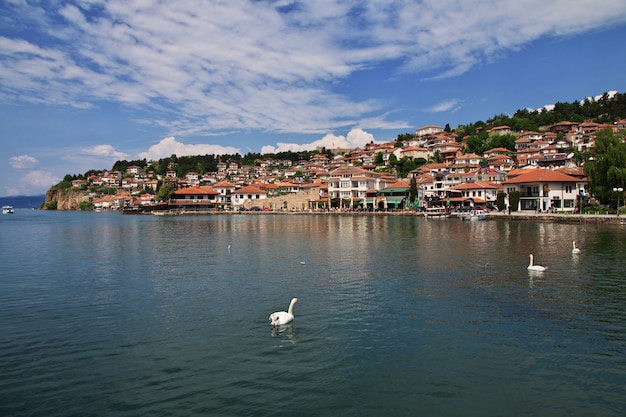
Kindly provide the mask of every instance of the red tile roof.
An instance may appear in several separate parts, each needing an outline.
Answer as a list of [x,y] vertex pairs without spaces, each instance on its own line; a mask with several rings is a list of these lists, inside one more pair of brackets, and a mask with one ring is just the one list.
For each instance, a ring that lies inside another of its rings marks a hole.
[[262,190],[261,189],[251,185],[241,188],[236,190],[235,193],[238,194],[266,194],[266,192]]
[[179,189],[174,192],[174,195],[216,195],[220,194],[210,186],[204,186],[196,185],[196,186],[184,188]]
[[582,180],[553,170],[545,169],[534,169],[524,173],[504,182],[504,184],[532,183],[549,182],[578,182]]

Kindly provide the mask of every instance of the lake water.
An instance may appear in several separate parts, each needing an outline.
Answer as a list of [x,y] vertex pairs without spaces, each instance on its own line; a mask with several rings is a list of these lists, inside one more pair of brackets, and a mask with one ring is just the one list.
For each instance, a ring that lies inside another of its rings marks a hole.
[[[0,217],[0,416],[623,416],[626,412],[626,227],[614,225],[556,224],[500,220],[469,222],[391,216],[283,215],[129,216],[115,213],[20,211]],[[275,330],[266,321],[270,312],[286,309],[292,297],[298,297],[293,324]],[[527,272],[528,253],[549,270],[539,275]],[[583,253],[571,254],[572,239],[576,240]]]

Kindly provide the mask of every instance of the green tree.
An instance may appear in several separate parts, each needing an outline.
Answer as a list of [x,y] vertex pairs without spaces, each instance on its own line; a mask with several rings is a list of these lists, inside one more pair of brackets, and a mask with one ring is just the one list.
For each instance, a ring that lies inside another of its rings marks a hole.
[[486,142],[483,147],[483,151],[490,149],[497,148],[505,148],[513,152],[515,151],[515,143],[517,139],[517,136],[510,134],[506,134],[504,135],[495,135],[490,138]]
[[517,211],[517,210],[519,206],[520,196],[521,198],[520,192],[516,190],[514,190],[509,193],[509,207],[510,205],[512,211]]
[[167,182],[162,185],[159,190],[155,198],[156,201],[160,201],[163,202],[169,200],[173,194],[176,190],[176,188],[174,184],[170,182]]
[[[397,163],[395,167],[397,174],[399,178],[404,178],[408,177],[408,174],[419,166],[418,164],[418,160],[413,160],[415,159],[405,156],[403,156]],[[424,161],[423,159],[420,160]]]
[[415,201],[417,200],[418,194],[417,182],[415,177],[412,177],[410,181],[409,196],[409,201],[411,206],[414,207],[415,205]]
[[497,193],[496,208],[497,206],[498,211],[503,211],[506,207],[505,199],[507,195],[505,192],[501,191]]
[[587,152],[585,156],[584,171],[589,180],[589,184],[590,192],[603,203],[607,203],[610,198],[614,197],[612,189],[616,187],[626,187],[626,134],[622,131],[615,133],[610,127],[597,132],[595,140],[595,148]]

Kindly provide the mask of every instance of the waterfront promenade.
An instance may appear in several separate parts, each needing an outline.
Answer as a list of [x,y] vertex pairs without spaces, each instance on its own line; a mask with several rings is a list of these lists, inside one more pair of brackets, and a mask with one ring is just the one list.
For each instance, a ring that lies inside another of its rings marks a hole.
[[[510,214],[505,211],[501,212],[491,211],[485,220],[503,220],[526,221],[561,223],[585,223],[626,225],[626,215],[606,214],[578,214],[539,213],[531,211],[525,212],[517,211]],[[320,215],[367,216],[408,216],[423,217],[424,213],[420,211],[407,210],[393,211],[368,211],[320,210],[292,210],[254,211],[204,211],[167,211],[154,213],[154,214],[167,215],[219,214],[224,215]],[[465,214],[460,212],[453,212],[449,215],[451,219],[459,219]]]
[[509,214],[506,212],[491,212],[487,218],[498,219],[523,220],[544,222],[565,223],[592,223],[617,224],[626,225],[626,216],[622,215],[618,216],[615,214],[566,214],[546,213],[524,212],[513,212]]

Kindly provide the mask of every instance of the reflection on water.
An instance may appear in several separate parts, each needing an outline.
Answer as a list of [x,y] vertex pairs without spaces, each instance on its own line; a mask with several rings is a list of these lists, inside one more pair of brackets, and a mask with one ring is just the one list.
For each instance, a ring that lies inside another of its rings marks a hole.
[[287,340],[295,345],[297,341],[297,333],[294,327],[293,323],[285,325],[279,326],[271,326],[271,337],[279,337],[283,340]]
[[[125,216],[113,214],[29,212],[0,223],[5,238],[0,243],[0,260],[4,268],[0,284],[0,413],[4,415],[283,415],[370,415],[621,415],[626,408],[623,366],[626,341],[625,229],[620,226],[551,224],[493,220],[481,222],[431,221],[410,217],[356,216]],[[297,316],[293,324],[272,328],[266,320],[276,305],[298,296]],[[529,253],[549,269],[539,274],[527,270]],[[571,254],[573,239],[583,252]]]

